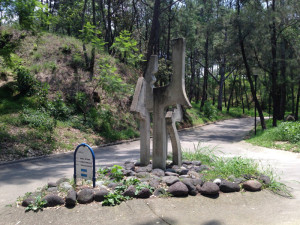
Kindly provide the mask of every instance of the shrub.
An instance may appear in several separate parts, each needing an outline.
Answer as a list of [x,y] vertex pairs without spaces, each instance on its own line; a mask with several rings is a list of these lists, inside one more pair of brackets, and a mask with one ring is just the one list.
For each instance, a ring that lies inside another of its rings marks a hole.
[[23,67],[19,67],[17,70],[17,84],[20,95],[30,95],[34,94],[35,90],[35,86],[37,82],[33,75],[31,74],[29,70]]
[[51,102],[49,107],[51,116],[53,116],[55,120],[59,119],[60,120],[65,120],[70,117],[70,112],[69,108],[68,108],[63,100],[62,95],[61,93],[57,92],[56,95],[55,99]]
[[217,108],[216,110],[215,106],[214,106],[210,103],[212,102],[206,101],[203,107],[203,110],[204,116],[210,119],[212,119],[216,117],[217,115]]
[[71,61],[70,66],[75,69],[80,68],[85,68],[85,63],[81,54],[77,52],[78,53],[74,53],[72,56],[72,57]]
[[282,122],[278,127],[278,132],[282,141],[288,141],[292,143],[296,143],[300,141],[300,122],[298,121],[294,122]]
[[43,110],[36,110],[30,109],[25,107],[21,113],[20,116],[21,123],[27,125],[32,128],[37,128],[46,131],[53,131],[54,127],[54,122],[50,115]]

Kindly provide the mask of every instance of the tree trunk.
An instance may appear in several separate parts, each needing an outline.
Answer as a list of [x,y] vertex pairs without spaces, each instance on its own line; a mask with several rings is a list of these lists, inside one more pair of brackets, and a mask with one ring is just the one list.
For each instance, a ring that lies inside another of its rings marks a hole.
[[195,100],[196,104],[198,104],[200,99],[200,69],[198,69],[197,76],[197,82],[196,91]]
[[233,93],[235,85],[237,75],[234,75],[234,78],[232,86],[230,93],[230,94],[227,106],[227,112],[229,112],[230,106],[230,102],[232,101],[232,105],[233,107],[233,102],[232,98],[233,100]]
[[[220,66],[220,76],[219,85],[218,102],[218,107],[217,105],[218,110],[222,111],[222,106],[223,90],[223,86],[225,82],[225,66],[226,60],[225,55],[222,60],[222,62]],[[225,99],[225,85],[224,87],[224,101]]]
[[286,107],[286,53],[285,55],[287,44],[287,42],[284,38],[281,43],[281,61],[280,65],[281,65],[280,69],[281,79],[280,89],[281,93],[280,106],[280,110],[278,119],[280,120],[284,120],[285,113]]
[[224,80],[224,103],[226,108],[226,101],[227,103],[226,94],[226,84]]
[[245,94],[247,107],[248,111],[250,111],[250,106],[248,98],[247,89],[245,83],[245,79],[243,79],[244,91]]
[[300,91],[300,81],[298,84],[298,90],[296,104],[296,105],[295,120],[298,121],[299,117],[298,119],[299,115],[299,105]]
[[[272,61],[271,70],[272,90],[273,104],[273,127],[277,126],[277,121],[279,117],[280,101],[280,91],[277,82],[278,71],[277,54],[277,37],[276,20],[274,15],[272,19],[272,23],[270,26],[271,38],[270,36],[271,48]],[[272,10],[274,14],[275,12],[275,8],[276,0],[272,0]]]
[[[82,19],[81,23],[82,27],[82,31],[84,29],[85,21],[85,14],[86,10],[87,0],[84,0],[84,4],[82,14]],[[83,48],[84,56],[85,60],[86,68],[89,68],[89,61],[87,53],[85,44],[83,42]]]
[[195,77],[195,63],[194,58],[195,60],[195,56],[192,51],[190,61],[191,73],[191,77],[189,91],[189,101],[191,102],[192,99],[194,95],[194,91],[195,81],[194,83]]
[[205,48],[205,53],[204,57],[205,61],[204,72],[204,80],[203,84],[202,97],[201,102],[200,111],[202,111],[202,109],[206,100],[207,100],[207,94],[208,72],[208,53],[209,39],[209,35],[208,31],[206,31],[206,35]]
[[[292,81],[291,86],[291,90],[292,94],[291,92],[292,97],[291,102],[292,100],[292,115],[295,115],[295,103],[294,88],[294,84]],[[292,71],[291,76],[291,80],[294,80],[294,75]]]
[[150,36],[147,49],[147,63],[149,60],[151,55],[157,53],[155,47],[157,45],[159,37],[159,25],[160,27],[159,20],[160,8],[161,0],[155,0],[154,7],[152,22],[151,30],[150,32]]
[[244,44],[244,40],[242,36],[240,20],[239,16],[240,14],[240,0],[237,0],[236,5],[237,5],[238,27],[238,38],[241,51],[244,64],[245,65],[246,73],[250,86],[251,92],[254,100],[256,104],[260,119],[262,129],[265,130],[266,128],[265,122],[263,114],[262,109],[256,96],[254,86],[252,80],[252,76],[251,72],[246,55],[245,50]]
[[107,0],[107,31],[106,40],[107,38],[106,42],[108,43],[108,50],[110,54],[112,51],[110,47],[111,47],[113,43],[112,36],[112,29],[111,25],[112,21],[111,22],[112,17],[111,12],[111,0]]
[[[91,52],[90,69],[89,68],[90,72],[90,82],[93,79],[94,73],[95,55],[95,46],[93,45]],[[93,25],[95,26],[94,31],[95,32],[94,34],[96,37],[96,21],[95,4],[95,0],[92,0],[92,5],[93,21]]]

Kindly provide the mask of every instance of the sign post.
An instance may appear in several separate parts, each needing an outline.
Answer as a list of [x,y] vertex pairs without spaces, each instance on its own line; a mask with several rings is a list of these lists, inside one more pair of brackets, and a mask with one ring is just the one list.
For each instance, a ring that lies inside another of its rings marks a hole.
[[93,182],[93,187],[95,187],[95,180],[96,182],[95,173],[95,157],[94,152],[90,146],[84,143],[83,143],[79,145],[78,145],[74,153],[74,177],[75,183],[76,185],[76,180],[77,178],[81,178],[87,180],[92,180]]

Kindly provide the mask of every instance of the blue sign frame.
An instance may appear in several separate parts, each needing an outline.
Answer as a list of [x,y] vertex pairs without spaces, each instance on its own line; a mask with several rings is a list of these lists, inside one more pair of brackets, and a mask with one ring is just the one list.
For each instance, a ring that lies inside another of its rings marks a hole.
[[95,155],[93,149],[87,144],[83,143],[79,145],[78,145],[75,150],[74,155],[74,176],[75,186],[76,184],[76,157],[77,151],[79,148],[79,147],[83,146],[87,147],[90,151],[92,155],[93,159],[93,188],[95,188],[96,177],[95,176]]

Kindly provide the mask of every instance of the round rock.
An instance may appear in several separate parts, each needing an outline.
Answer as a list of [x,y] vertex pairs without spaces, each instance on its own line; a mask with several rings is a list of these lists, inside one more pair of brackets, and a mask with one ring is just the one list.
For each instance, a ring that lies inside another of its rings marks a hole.
[[176,197],[180,197],[187,196],[189,191],[187,186],[183,183],[179,181],[175,183],[170,186],[168,190],[169,193]]
[[56,187],[51,187],[46,190],[49,192],[57,192],[58,190],[58,188]]
[[196,187],[198,191],[202,194],[207,195],[215,195],[219,193],[219,189],[220,190],[218,185],[212,182],[205,182],[202,186],[198,185]]
[[240,187],[239,184],[227,181],[228,180],[224,180],[220,183],[219,187],[221,191],[225,193],[234,192],[238,192],[240,191]]
[[220,185],[222,181],[220,181],[222,180],[218,178],[216,179],[212,182],[218,185]]
[[65,203],[63,198],[60,197],[56,195],[50,194],[48,195],[47,195],[41,200],[45,200],[48,202],[45,205],[45,207],[55,207],[53,206],[63,205]]
[[249,180],[245,182],[244,181],[243,185],[242,185],[245,190],[254,192],[259,191],[261,190],[262,184],[256,180]]
[[161,169],[157,169],[159,168],[155,169],[152,170],[152,174],[156,176],[161,177],[165,176],[165,172]]
[[161,188],[157,188],[154,192],[153,195],[155,196],[159,196],[167,194],[166,193],[165,189]]
[[57,186],[56,182],[48,182],[48,187],[57,187]]
[[85,189],[81,190],[78,194],[77,199],[78,203],[83,204],[87,204],[93,202],[94,198],[94,191],[91,189]]
[[146,172],[138,172],[137,174],[136,172],[136,177],[141,178],[149,178],[150,177],[150,173]]
[[101,202],[103,201],[105,196],[108,195],[109,191],[108,190],[104,188],[100,188],[100,190],[95,192],[94,196],[94,200],[97,202]]
[[270,177],[266,175],[263,175],[263,174],[259,176],[259,180],[261,180],[264,184],[269,185],[271,182]]
[[138,193],[136,196],[138,198],[148,198],[152,195],[151,191],[147,188],[142,188]]
[[162,182],[166,183],[168,186],[169,186],[177,182],[179,182],[179,178],[175,176],[166,176],[162,178]]
[[70,182],[63,182],[59,185],[60,189],[61,189],[65,191],[68,191],[72,189],[72,186],[68,183]]
[[76,191],[72,190],[70,190],[67,195],[65,199],[65,203],[67,207],[74,207],[76,204],[77,195]]
[[69,182],[69,179],[67,178],[61,178],[57,180],[56,183],[58,185],[59,185],[64,182]]
[[149,181],[149,185],[155,189],[159,186],[160,182],[158,179],[152,179]]
[[25,207],[29,206],[29,205],[34,203],[35,202],[35,198],[34,197],[30,197],[25,199],[22,201],[22,206]]
[[136,188],[132,185],[131,184],[123,194],[124,196],[133,197],[135,196]]

